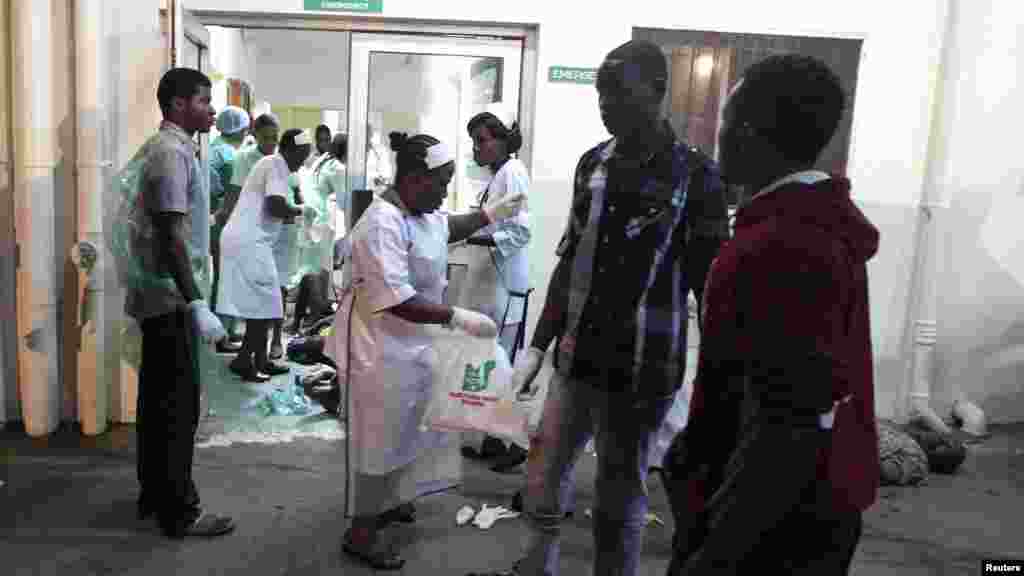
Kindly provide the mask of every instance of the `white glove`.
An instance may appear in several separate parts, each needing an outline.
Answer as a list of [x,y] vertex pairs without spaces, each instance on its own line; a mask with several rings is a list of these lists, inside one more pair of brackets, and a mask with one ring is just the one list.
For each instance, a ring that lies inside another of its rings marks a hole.
[[535,383],[536,378],[542,366],[545,352],[533,347],[527,349],[526,353],[517,364],[512,380],[514,389],[517,393],[517,400],[522,401],[531,400],[536,394],[539,388]]
[[450,324],[451,327],[460,329],[469,334],[476,337],[488,339],[496,337],[498,333],[497,326],[494,321],[485,315],[478,312],[458,307],[453,307],[453,314]]
[[520,192],[500,198],[484,206],[483,210],[489,221],[492,223],[510,218],[514,216],[526,206],[526,197],[525,193]]
[[200,299],[192,301],[188,304],[188,308],[192,314],[196,327],[198,333],[202,341],[207,344],[216,343],[225,338],[227,334],[221,322],[211,311],[206,301]]

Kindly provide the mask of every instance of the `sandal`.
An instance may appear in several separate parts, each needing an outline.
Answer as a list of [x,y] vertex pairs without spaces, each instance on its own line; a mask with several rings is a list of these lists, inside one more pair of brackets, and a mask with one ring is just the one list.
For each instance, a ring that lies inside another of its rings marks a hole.
[[186,537],[201,537],[208,538],[220,536],[230,533],[236,528],[233,520],[229,517],[216,515],[203,512],[193,521],[182,529],[171,532],[166,532],[167,536],[173,539],[182,539]]
[[242,381],[250,383],[265,383],[270,380],[270,376],[257,370],[251,366],[245,367],[240,367],[233,362],[229,364],[229,369],[235,374],[240,377]]
[[382,549],[378,546],[374,546],[368,550],[354,544],[351,540],[351,536],[350,532],[346,532],[343,542],[342,548],[345,553],[358,559],[365,563],[375,570],[388,571],[393,571],[402,569],[405,564],[405,560],[395,553],[389,550]]
[[242,349],[242,342],[233,342],[226,339],[216,344],[216,354],[229,354],[236,353]]
[[264,366],[262,372],[268,375],[273,376],[287,374],[290,372],[290,368],[284,365],[278,363],[272,362],[267,362]]

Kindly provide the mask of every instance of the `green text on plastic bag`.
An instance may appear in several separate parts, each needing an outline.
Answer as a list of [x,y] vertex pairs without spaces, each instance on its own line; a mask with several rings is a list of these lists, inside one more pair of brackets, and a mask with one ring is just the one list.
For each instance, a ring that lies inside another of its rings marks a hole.
[[[486,390],[489,386],[491,374],[496,367],[496,362],[493,360],[487,360],[482,366],[466,363],[462,390],[465,392],[476,393]],[[481,378],[481,368],[484,373]]]

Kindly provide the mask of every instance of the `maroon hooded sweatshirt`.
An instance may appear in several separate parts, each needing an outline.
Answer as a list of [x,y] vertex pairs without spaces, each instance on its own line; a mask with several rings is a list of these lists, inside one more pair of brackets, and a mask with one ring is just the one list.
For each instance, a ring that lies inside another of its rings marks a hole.
[[[690,422],[735,421],[736,393],[723,403],[714,386],[722,381],[708,368],[758,358],[802,365],[801,355],[812,354],[830,359],[826,377],[794,378],[805,386],[830,385],[832,400],[850,399],[836,407],[830,448],[820,452],[817,477],[830,483],[836,511],[863,511],[875,501],[879,479],[879,453],[874,411],[873,374],[866,263],[878,250],[879,232],[851,201],[849,180],[838,177],[813,184],[791,183],[758,196],[737,212],[734,238],[721,248],[707,279],[701,351],[691,404]],[[719,429],[716,434],[703,433],[692,439],[703,454],[708,450],[731,451],[736,437],[719,440],[731,432]],[[691,511],[701,512],[709,495],[701,479],[689,482]],[[816,395],[818,388],[787,390],[794,404],[800,404],[800,395]]]

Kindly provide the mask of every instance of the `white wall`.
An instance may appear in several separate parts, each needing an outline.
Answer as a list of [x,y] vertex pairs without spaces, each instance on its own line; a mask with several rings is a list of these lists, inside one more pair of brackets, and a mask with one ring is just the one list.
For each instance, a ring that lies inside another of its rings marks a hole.
[[[631,37],[633,26],[835,37],[863,38],[849,166],[855,198],[882,231],[881,251],[869,267],[879,414],[897,415],[904,401],[906,359],[905,332],[915,216],[928,168],[930,127],[945,24],[947,0],[867,0],[857,3],[830,3],[827,10],[813,0],[784,0],[770,4],[731,0],[699,4],[638,0],[620,13],[594,11],[582,19],[576,4],[530,0],[514,3],[482,3],[466,0],[428,3],[412,0],[387,0],[383,16],[434,20],[539,23],[539,73],[536,103],[532,175],[531,210],[536,223],[532,255],[532,280],[537,289],[530,326],[539,312],[558,241],[568,210],[571,171],[581,153],[606,136],[597,112],[596,95],[592,86],[546,83],[546,69],[552,65],[596,67],[608,51]],[[1015,39],[1021,31],[1012,4],[988,0],[959,13],[960,67],[955,127],[957,145],[950,155],[949,186],[957,192],[946,215],[947,244],[940,306],[938,403],[951,400],[953,384],[980,399],[1019,395],[1020,365],[1012,359],[1014,346],[1024,344],[1021,336],[1005,335],[1020,314],[1020,241],[1002,215],[1013,214],[1021,193],[1021,172],[1007,173],[1003,167],[1012,165],[1016,132],[1005,120],[1019,117],[1012,102],[1022,102],[1016,83],[1020,62]],[[189,0],[192,9],[242,12],[302,13],[302,0]],[[997,345],[1008,339],[1007,367],[986,367],[974,349]],[[1024,418],[1024,405],[1008,416]]]
[[1024,226],[1024,166],[1021,162],[1019,136],[1024,128],[1020,107],[1024,99],[1024,51],[1018,42],[1024,31],[1018,5],[997,0],[956,2],[953,56],[945,87],[945,111],[946,150],[938,184],[941,198],[948,208],[939,209],[937,222],[940,233],[938,272],[938,398],[947,404],[963,396],[979,403],[993,421],[1024,420]]
[[[348,32],[276,30],[250,30],[245,31],[249,70],[255,95],[260,100],[281,106],[306,106],[346,110],[348,99]],[[189,6],[196,7],[194,3],[190,2]]]

